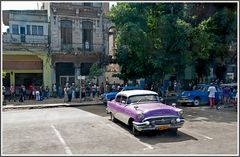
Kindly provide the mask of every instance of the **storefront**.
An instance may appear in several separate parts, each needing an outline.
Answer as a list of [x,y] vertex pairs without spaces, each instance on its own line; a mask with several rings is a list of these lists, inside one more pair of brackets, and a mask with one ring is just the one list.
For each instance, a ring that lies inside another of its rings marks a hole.
[[43,61],[38,56],[34,55],[3,55],[3,70],[7,73],[5,78],[3,81],[3,85],[7,87],[8,87],[12,84],[16,85],[14,86],[19,86],[24,85],[27,87],[31,84],[33,84],[37,86],[39,86],[43,84]]

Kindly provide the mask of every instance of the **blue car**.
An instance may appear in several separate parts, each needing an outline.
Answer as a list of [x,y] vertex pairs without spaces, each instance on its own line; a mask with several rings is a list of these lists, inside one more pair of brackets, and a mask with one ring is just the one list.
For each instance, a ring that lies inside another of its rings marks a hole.
[[102,99],[104,104],[106,105],[107,101],[110,101],[114,99],[118,92],[123,91],[132,90],[139,89],[143,89],[141,87],[133,86],[127,86],[125,87],[120,87],[120,90],[118,91],[111,92],[102,94]]
[[[209,103],[208,92],[208,87],[211,85],[203,84],[197,84],[192,91],[185,91],[180,94],[177,96],[178,98],[177,102],[182,105],[184,104],[189,105],[199,106],[201,104],[207,104]],[[217,86],[215,86],[217,91],[217,92],[215,96],[216,104],[220,99],[221,101],[221,93],[222,95],[221,89]]]

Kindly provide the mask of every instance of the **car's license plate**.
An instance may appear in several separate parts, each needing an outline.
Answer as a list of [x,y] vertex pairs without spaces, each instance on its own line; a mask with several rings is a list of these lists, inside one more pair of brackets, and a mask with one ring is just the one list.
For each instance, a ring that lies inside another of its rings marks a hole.
[[163,125],[165,126],[160,126],[159,128],[160,130],[164,130],[169,128],[169,126]]

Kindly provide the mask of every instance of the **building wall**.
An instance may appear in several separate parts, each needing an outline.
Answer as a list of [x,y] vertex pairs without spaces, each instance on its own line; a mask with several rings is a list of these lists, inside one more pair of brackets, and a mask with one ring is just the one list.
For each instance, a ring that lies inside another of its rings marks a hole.
[[[92,16],[90,13],[94,13],[96,11],[93,11],[89,10],[89,14],[93,17],[87,17],[86,18],[87,14],[83,16],[74,12],[79,12],[84,9],[83,8],[79,7],[78,9],[76,5],[75,8],[71,10],[64,10],[58,11],[58,8],[55,14],[52,9],[50,9],[50,15],[51,35],[51,42],[52,50],[55,51],[60,51],[61,47],[61,20],[68,20],[72,21],[72,39],[74,51],[75,50],[83,45],[82,38],[82,23],[85,21],[89,21],[93,22],[93,38],[94,50],[100,52],[104,49],[101,48],[105,41],[103,41],[103,32],[104,34],[103,28],[103,24],[102,15],[97,16]],[[49,8],[54,8],[54,5],[53,5]],[[77,14],[74,17],[73,14]]]
[[[50,23],[51,50],[52,58],[52,66],[54,67],[52,71],[52,81],[57,83],[59,83],[55,81],[59,79],[57,75],[56,63],[73,63],[75,68],[75,77],[81,74],[80,68],[82,69],[81,65],[84,63],[89,64],[98,63],[100,62],[100,58],[102,54],[106,54],[108,50],[106,48],[108,44],[108,38],[105,36],[109,35],[104,22],[104,13],[108,12],[109,8],[108,3],[104,4],[100,3],[93,3],[93,6],[83,6],[84,3],[74,2],[72,3],[50,3],[50,5],[44,5],[48,8]],[[61,46],[61,20],[68,20],[72,22],[72,49],[69,51],[63,50]],[[93,50],[85,52],[83,48],[84,48],[83,37],[83,22],[88,21],[93,22],[92,37]]]
[[[5,22],[9,25],[9,33],[3,33],[3,70],[10,74],[10,83],[14,85],[16,81],[14,76],[21,74],[41,74],[43,77],[43,85],[51,87],[52,82],[51,81],[51,68],[50,66],[51,60],[48,54],[47,43],[48,45],[48,22],[47,11],[32,10],[22,11],[11,11],[4,11],[5,14],[9,14],[9,21]],[[43,35],[32,35],[32,28],[30,28],[31,35],[27,35],[27,25],[34,25],[43,26]],[[25,42],[21,41],[20,27],[25,27]],[[19,34],[12,34],[12,25],[14,24],[18,25]]]

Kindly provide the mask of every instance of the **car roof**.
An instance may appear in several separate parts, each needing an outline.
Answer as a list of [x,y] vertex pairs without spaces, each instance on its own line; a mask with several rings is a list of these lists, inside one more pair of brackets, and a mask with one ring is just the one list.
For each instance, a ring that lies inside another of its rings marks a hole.
[[197,84],[197,86],[210,86],[207,84]]
[[220,86],[224,86],[233,87],[237,86],[237,83],[227,83],[225,84],[220,84]]
[[147,90],[130,90],[128,91],[123,91],[119,92],[116,96],[121,95],[125,95],[123,96],[129,97],[135,95],[141,95],[150,94],[154,94],[158,95],[156,92]]
[[122,87],[122,89],[140,89],[140,87],[136,86],[126,86]]

